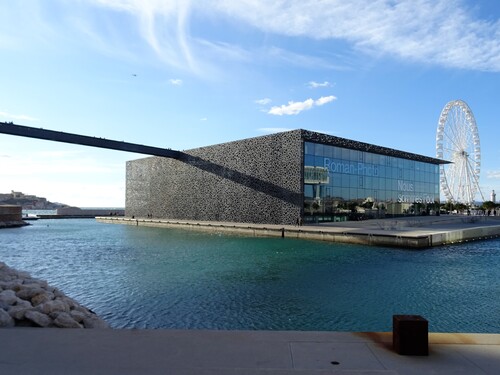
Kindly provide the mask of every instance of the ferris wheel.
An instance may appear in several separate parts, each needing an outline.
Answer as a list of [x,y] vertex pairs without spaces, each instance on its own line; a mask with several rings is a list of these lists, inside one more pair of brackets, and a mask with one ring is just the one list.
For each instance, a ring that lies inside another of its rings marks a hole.
[[456,203],[472,204],[477,193],[482,194],[479,187],[479,180],[481,160],[479,134],[473,113],[467,104],[461,100],[455,100],[447,103],[443,109],[440,116],[437,129],[436,142],[436,146],[437,158],[452,163],[445,163],[440,165],[440,183],[442,191],[447,200]]

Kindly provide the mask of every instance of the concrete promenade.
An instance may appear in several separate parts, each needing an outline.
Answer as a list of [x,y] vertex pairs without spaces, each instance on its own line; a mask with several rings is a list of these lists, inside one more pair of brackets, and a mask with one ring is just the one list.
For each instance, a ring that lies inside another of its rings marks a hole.
[[500,217],[483,216],[442,215],[444,216],[422,216],[328,223],[301,226],[241,223],[190,221],[147,218],[113,217],[97,217],[98,222],[175,228],[203,231],[233,233],[252,236],[269,236],[318,240],[334,242],[398,247],[403,248],[425,248],[447,244],[474,240],[494,238],[500,236]]
[[392,333],[297,332],[287,331],[213,331],[191,330],[99,330],[17,328],[13,329],[0,329],[0,375],[71,374],[145,374],[218,375],[235,374],[239,375],[262,374],[384,374],[391,375],[454,374],[498,374],[500,367],[500,335],[486,334],[429,334],[429,356],[402,356],[392,351]]

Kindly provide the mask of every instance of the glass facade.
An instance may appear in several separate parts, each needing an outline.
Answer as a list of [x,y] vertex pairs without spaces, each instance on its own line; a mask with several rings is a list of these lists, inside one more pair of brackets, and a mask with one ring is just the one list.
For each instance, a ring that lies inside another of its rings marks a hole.
[[304,141],[304,221],[309,222],[357,220],[367,218],[394,216],[425,215],[433,214],[439,203],[439,165],[392,156]]

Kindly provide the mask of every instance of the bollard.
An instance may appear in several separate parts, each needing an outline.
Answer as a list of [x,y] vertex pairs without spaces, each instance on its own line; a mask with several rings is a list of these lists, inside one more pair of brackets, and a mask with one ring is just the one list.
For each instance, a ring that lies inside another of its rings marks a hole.
[[428,321],[419,315],[393,315],[393,348],[398,354],[403,355],[428,356]]

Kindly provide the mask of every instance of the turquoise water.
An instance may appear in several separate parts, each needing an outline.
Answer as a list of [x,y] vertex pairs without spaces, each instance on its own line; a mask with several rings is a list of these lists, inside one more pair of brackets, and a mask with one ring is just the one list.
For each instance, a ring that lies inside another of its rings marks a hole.
[[364,331],[391,331],[393,314],[420,314],[429,320],[430,330],[438,332],[479,332],[500,333],[500,240],[480,241],[419,251],[414,251],[276,238],[254,238],[166,229],[104,224],[89,219],[69,220],[38,220],[29,227],[0,230],[0,260],[15,268],[28,271],[35,277],[45,279],[97,313],[116,328],[161,328]]

